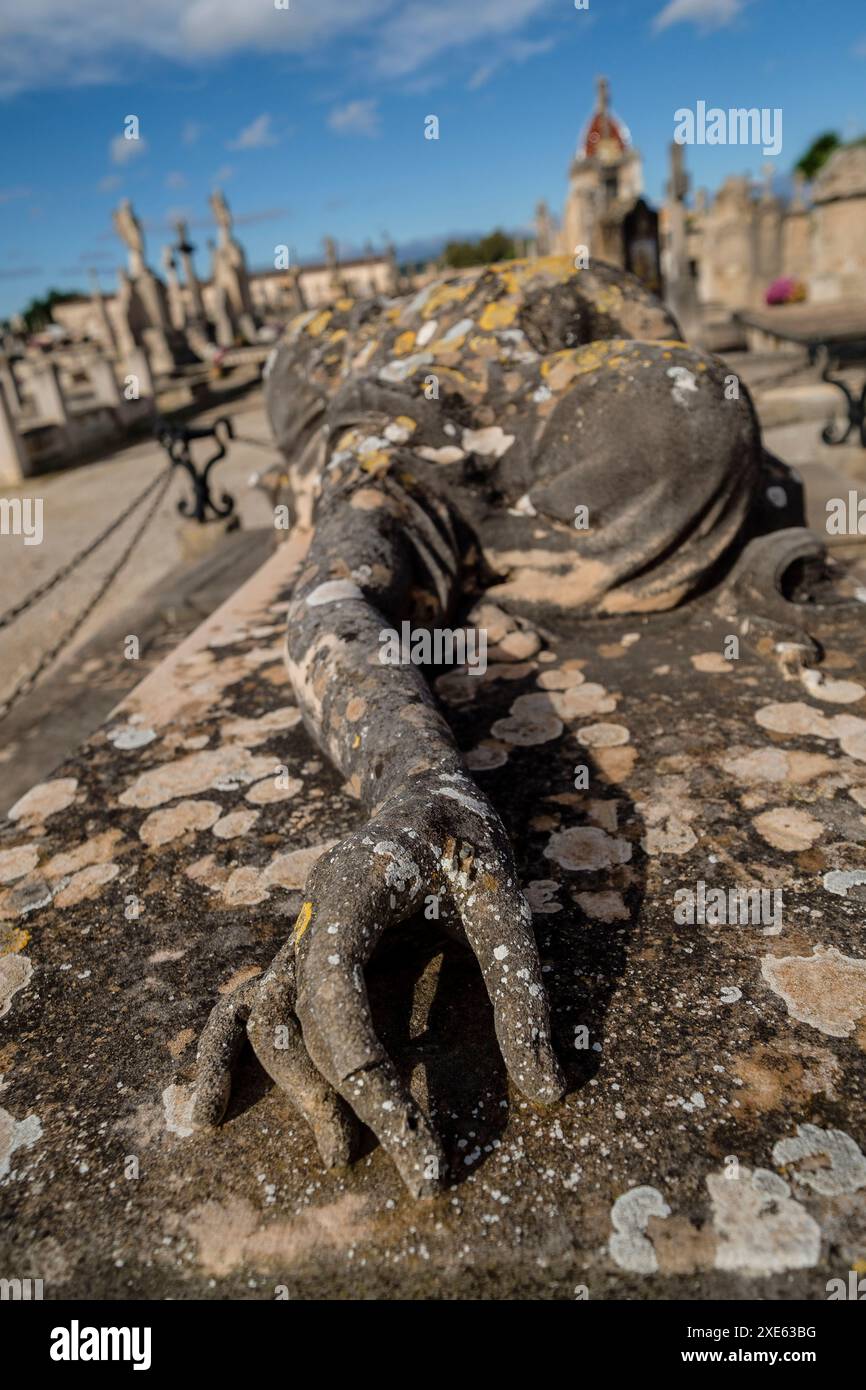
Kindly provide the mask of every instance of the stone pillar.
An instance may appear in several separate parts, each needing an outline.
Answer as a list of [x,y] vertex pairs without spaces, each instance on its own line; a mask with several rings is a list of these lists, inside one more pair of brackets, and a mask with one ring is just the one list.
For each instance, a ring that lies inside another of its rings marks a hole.
[[696,333],[698,326],[697,286],[691,271],[688,243],[688,210],[686,204],[690,181],[685,168],[684,147],[675,141],[670,144],[670,176],[667,188],[666,210],[668,225],[668,244],[664,271],[666,279],[666,299],[687,340]]
[[88,374],[95,396],[100,403],[113,409],[119,409],[122,405],[122,399],[120,389],[116,379],[112,362],[101,356],[95,356],[88,365]]
[[97,272],[91,268],[90,277],[93,291],[92,300],[97,318],[101,325],[106,351],[116,354],[118,350],[118,344],[114,329],[100,287]]
[[22,401],[12,361],[4,353],[0,351],[0,382],[5,390],[8,407],[17,418],[22,412]]
[[66,428],[71,423],[56,364],[50,361],[33,372],[31,379],[31,391],[37,415],[42,421]]
[[8,399],[4,382],[0,378],[0,484],[16,484],[29,474],[29,461],[26,449],[18,430],[15,417]]
[[216,285],[213,298],[215,331],[217,344],[222,347],[229,347],[235,344],[236,332],[227,291],[223,285]]
[[179,220],[174,224],[178,239],[176,249],[180,257],[190,302],[190,318],[203,326],[206,322],[206,316],[200,283],[194,266],[193,255],[195,248],[189,241],[187,223],[183,220]]
[[174,330],[181,331],[185,328],[186,312],[181,287],[178,279],[173,250],[171,246],[165,245],[162,252],[162,260],[167,286],[169,319]]
[[536,205],[535,216],[535,226],[536,230],[535,245],[537,257],[545,257],[552,254],[554,246],[554,233],[551,215],[546,201],[542,200]]

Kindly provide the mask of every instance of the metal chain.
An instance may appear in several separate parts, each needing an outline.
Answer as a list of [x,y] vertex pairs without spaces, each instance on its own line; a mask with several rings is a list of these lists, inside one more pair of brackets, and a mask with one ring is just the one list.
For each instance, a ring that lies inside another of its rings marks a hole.
[[132,513],[171,472],[170,468],[157,475],[136,498],[90,543],[63,566],[49,579],[26,596],[23,600],[0,616],[0,630],[5,628],[70,574],[100,546]]
[[[51,665],[65,646],[69,644],[105,594],[111,584],[124,566],[155,515],[164,497],[172,478],[173,468],[169,467],[155,479],[137,501],[141,501],[159,484],[158,490],[149,508],[118,559],[106,575],[94,595],[57,642],[44,653],[33,670],[21,680],[8,697],[0,703],[0,720],[5,719],[19,699],[33,687],[45,669]],[[124,515],[130,514],[128,508]]]

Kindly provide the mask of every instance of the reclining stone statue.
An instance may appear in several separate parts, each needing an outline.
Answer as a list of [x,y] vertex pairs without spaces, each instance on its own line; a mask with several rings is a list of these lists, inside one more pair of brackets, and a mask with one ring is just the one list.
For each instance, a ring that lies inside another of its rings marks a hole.
[[[526,1099],[548,1107],[563,1095],[564,1078],[552,1046],[547,999],[532,924],[504,824],[461,754],[422,668],[384,659],[384,632],[500,624],[503,613],[529,655],[549,630],[574,628],[589,616],[659,613],[742,573],[745,556],[776,531],[789,538],[751,584],[776,622],[783,599],[777,584],[788,564],[820,553],[804,531],[798,479],[764,451],[752,402],[720,360],[685,345],[671,316],[634,278],[604,265],[575,272],[567,259],[550,258],[459,273],[400,301],[339,301],[296,318],[271,360],[266,389],[269,415],[287,466],[296,517],[315,528],[288,613],[287,663],[307,729],[366,808],[368,822],[318,859],[293,934],[263,976],[245,984],[213,1010],[199,1045],[193,1121],[200,1126],[219,1124],[230,1097],[232,1066],[247,1035],[266,1070],[308,1120],[327,1166],[351,1159],[358,1118],[375,1132],[413,1194],[430,1194],[446,1176],[439,1140],[374,1032],[363,973],[383,933],[436,899],[441,925],[469,944],[477,959],[493,1006],[497,1039],[511,1078]],[[529,720],[550,718],[541,692],[530,696]]]

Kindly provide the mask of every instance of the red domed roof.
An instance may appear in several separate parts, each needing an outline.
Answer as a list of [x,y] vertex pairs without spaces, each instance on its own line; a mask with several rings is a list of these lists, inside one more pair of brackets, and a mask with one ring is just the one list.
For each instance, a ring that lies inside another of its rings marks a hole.
[[586,128],[581,142],[580,151],[584,158],[600,158],[604,160],[615,160],[625,153],[630,144],[630,135],[627,127],[614,116],[610,110],[609,85],[606,78],[599,78],[597,83],[598,93],[596,108]]
[[583,152],[586,157],[598,156],[600,146],[609,145],[615,146],[619,153],[624,153],[629,142],[620,123],[609,113],[596,111],[587,128],[583,142]]

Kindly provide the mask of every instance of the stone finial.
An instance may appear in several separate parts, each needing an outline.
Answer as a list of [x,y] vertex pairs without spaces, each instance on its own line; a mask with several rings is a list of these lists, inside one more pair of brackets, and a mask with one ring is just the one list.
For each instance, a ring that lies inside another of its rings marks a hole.
[[134,277],[144,271],[144,238],[140,222],[136,216],[129,199],[123,199],[113,214],[113,224],[117,233],[129,250],[129,272]]

